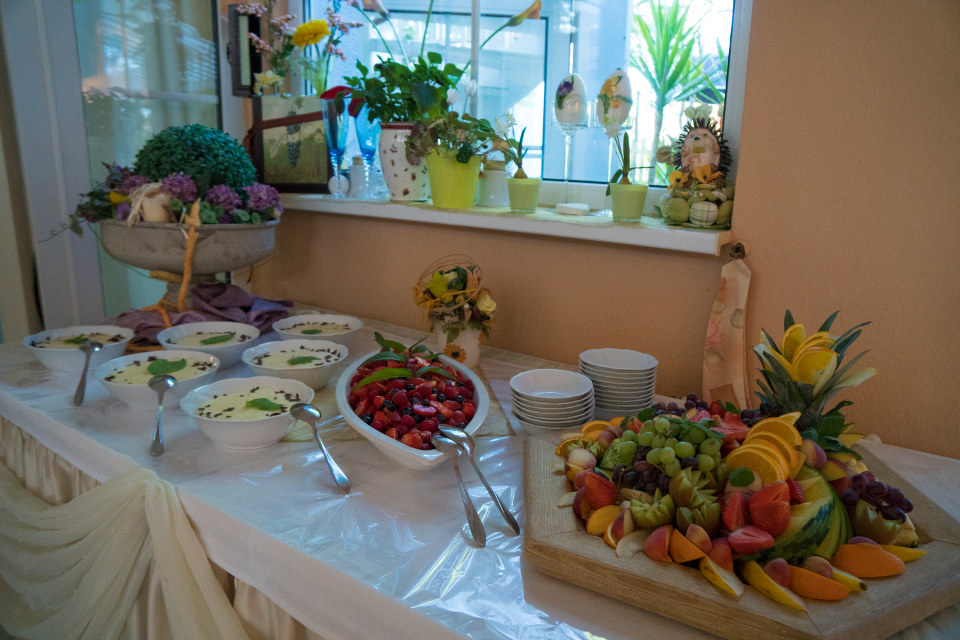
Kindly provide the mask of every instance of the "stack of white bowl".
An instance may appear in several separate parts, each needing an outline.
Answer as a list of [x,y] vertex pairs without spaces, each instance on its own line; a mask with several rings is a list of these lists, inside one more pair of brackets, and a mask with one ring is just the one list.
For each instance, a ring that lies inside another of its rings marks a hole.
[[515,375],[510,381],[513,414],[530,433],[539,433],[567,429],[580,426],[593,418],[594,407],[593,386],[589,378],[576,372],[557,369],[534,369]]
[[611,348],[585,350],[579,357],[579,369],[593,382],[596,409],[595,414],[596,419],[606,419],[633,414],[651,404],[655,390],[658,361],[651,355],[631,350]]

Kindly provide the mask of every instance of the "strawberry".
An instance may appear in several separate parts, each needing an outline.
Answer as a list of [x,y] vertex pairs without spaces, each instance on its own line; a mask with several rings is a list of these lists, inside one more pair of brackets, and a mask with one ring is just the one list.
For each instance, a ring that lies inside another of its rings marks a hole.
[[392,422],[388,416],[384,411],[379,410],[375,412],[373,417],[374,421],[378,421],[386,426],[390,426]]
[[804,493],[802,488],[798,482],[792,478],[788,478],[786,481],[789,489],[790,499],[791,504],[798,504],[804,502]]
[[401,435],[396,427],[391,427],[386,429],[383,433],[387,436],[395,440],[399,439],[400,435]]
[[417,430],[412,430],[403,435],[400,440],[404,444],[416,449],[423,449],[423,442]]
[[418,415],[426,418],[435,416],[437,413],[437,408],[427,405],[416,404],[412,406],[413,412]]
[[758,552],[771,547],[774,545],[774,538],[770,533],[756,526],[750,525],[733,531],[727,538],[729,545],[734,552],[739,554],[746,555]]
[[708,555],[713,562],[725,569],[733,572],[734,568],[731,549],[726,537],[722,537],[713,539],[711,549]]
[[384,396],[380,395],[376,395],[373,399],[373,404],[374,408],[378,410],[382,408],[385,401]]
[[431,417],[422,421],[419,426],[420,429],[429,435],[438,430],[439,428],[439,420],[435,417]]
[[711,402],[708,410],[711,415],[721,416],[726,412],[720,403],[715,400]]
[[789,503],[785,501],[765,501],[757,502],[752,498],[749,503],[749,510],[753,525],[764,530],[774,537],[783,533],[789,525],[791,513]]
[[749,524],[748,497],[742,492],[733,492],[726,495],[726,504],[722,513],[722,519],[724,524],[728,531],[735,531],[748,525]]
[[604,476],[594,473],[589,473],[584,478],[584,487],[585,491],[584,496],[594,509],[598,509],[604,506],[611,505],[617,501],[618,493],[616,486],[608,479]]
[[790,497],[790,490],[785,481],[776,481],[769,484],[752,496],[750,501],[751,503],[758,502],[779,501],[789,503]]
[[457,410],[453,412],[451,416],[448,419],[448,424],[455,425],[460,425],[461,423],[465,423],[467,419],[465,415],[462,411]]
[[472,417],[475,413],[476,409],[474,404],[470,402],[464,402],[462,406],[462,410],[464,414],[468,419]]
[[453,411],[461,410],[461,404],[453,400],[446,400],[441,404],[445,407]]

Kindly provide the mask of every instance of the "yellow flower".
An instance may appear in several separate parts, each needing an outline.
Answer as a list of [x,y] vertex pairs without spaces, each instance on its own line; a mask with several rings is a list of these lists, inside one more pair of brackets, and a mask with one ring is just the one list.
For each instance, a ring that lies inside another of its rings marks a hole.
[[713,172],[710,167],[701,165],[702,166],[695,167],[692,174],[695,179],[702,184],[706,184],[723,175],[721,172]]
[[448,343],[445,347],[445,355],[459,362],[463,362],[466,358],[466,354],[462,348],[458,345],[452,343]]
[[678,188],[682,186],[686,180],[686,177],[683,172],[679,170],[675,170],[669,174],[668,178],[668,182],[671,187]]
[[129,195],[128,197],[116,191],[110,191],[109,195],[109,199],[110,203],[115,205],[124,202],[130,201]]
[[282,80],[283,79],[272,70],[267,70],[269,71],[254,74],[255,84],[254,83],[253,93],[257,95],[262,94],[263,90],[267,88],[273,88],[277,90]]
[[319,19],[315,19],[302,24],[297,27],[292,37],[292,42],[296,47],[303,48],[307,46],[319,43],[325,37],[330,34],[330,29],[326,20]]
[[613,97],[616,89],[619,83],[619,78],[610,77],[603,84],[601,90],[601,94]]
[[477,302],[475,307],[483,314],[489,316],[493,314],[496,309],[496,303],[488,293],[484,291]]
[[510,18],[506,24],[506,26],[512,27],[520,24],[526,19],[539,19],[542,6],[541,4],[541,0],[535,0],[529,7],[522,12]]

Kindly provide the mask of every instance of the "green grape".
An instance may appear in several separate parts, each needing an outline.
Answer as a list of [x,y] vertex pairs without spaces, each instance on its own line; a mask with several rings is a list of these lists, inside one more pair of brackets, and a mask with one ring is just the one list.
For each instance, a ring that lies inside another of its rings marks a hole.
[[692,456],[696,454],[696,447],[689,442],[684,441],[680,441],[673,447],[678,458],[684,458]]
[[663,467],[664,472],[669,476],[674,477],[680,474],[682,465],[679,459],[675,458],[669,462],[664,464]]
[[670,437],[665,440],[665,446],[673,448],[674,447],[678,444],[678,439],[674,437]]
[[691,428],[685,439],[695,445],[698,445],[705,441],[706,435],[702,429],[696,428]]
[[681,429],[680,425],[675,423],[671,423],[670,435],[671,437],[680,438]]
[[720,448],[720,442],[717,440],[712,438],[708,438],[701,443],[699,448],[700,452],[708,455],[712,456],[718,452]]
[[661,434],[666,436],[670,433],[671,429],[670,423],[667,419],[663,418],[657,418],[655,421],[656,430],[658,434]]
[[629,429],[623,431],[621,438],[626,441],[636,441],[639,434]]
[[661,448],[653,448],[646,454],[646,461],[651,464],[655,465],[659,463],[660,457],[662,450]]
[[676,452],[672,447],[668,446],[660,450],[660,460],[662,464],[667,464],[676,459]]
[[641,432],[651,432],[651,433],[655,432],[655,424],[653,420],[648,420],[642,423]]
[[715,464],[714,458],[709,455],[701,453],[697,456],[698,462],[698,469],[705,472],[710,471],[714,468]]
[[652,443],[655,437],[653,432],[648,431],[642,431],[641,433],[637,434],[636,438],[638,445],[645,447],[651,446]]
[[666,438],[662,435],[656,435],[653,439],[651,446],[658,448],[662,448],[665,444]]

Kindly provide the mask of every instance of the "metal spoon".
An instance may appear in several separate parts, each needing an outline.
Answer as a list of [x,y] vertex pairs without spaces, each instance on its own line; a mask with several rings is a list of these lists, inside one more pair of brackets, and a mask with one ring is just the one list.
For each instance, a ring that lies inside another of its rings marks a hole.
[[485,546],[486,537],[484,527],[475,507],[470,499],[465,487],[460,470],[458,460],[460,448],[456,443],[440,433],[432,435],[431,441],[434,447],[442,452],[452,461],[466,513],[468,523],[475,542],[481,547]]
[[175,386],[177,380],[173,377],[168,375],[159,375],[151,378],[148,382],[148,386],[155,391],[158,397],[157,419],[155,435],[150,448],[151,455],[155,457],[160,456],[164,451],[164,446],[162,438],[162,420],[163,400],[164,394]]
[[79,350],[85,354],[85,360],[82,372],[74,395],[73,402],[74,406],[79,406],[83,404],[85,393],[86,379],[90,361],[92,354],[100,350],[103,345],[97,341],[91,340],[87,340],[79,345]]
[[321,417],[321,413],[317,408],[312,405],[304,403],[296,403],[290,410],[292,417],[307,424],[311,427],[315,439],[324,457],[337,486],[345,493],[349,493],[351,489],[351,485],[349,479],[329,453],[320,438],[318,428]]
[[454,427],[441,426],[440,431],[452,441],[463,449],[476,472],[483,485],[508,524],[515,533],[520,534],[521,530],[517,521],[494,491],[482,473],[474,456],[476,445],[473,437],[461,429]]

